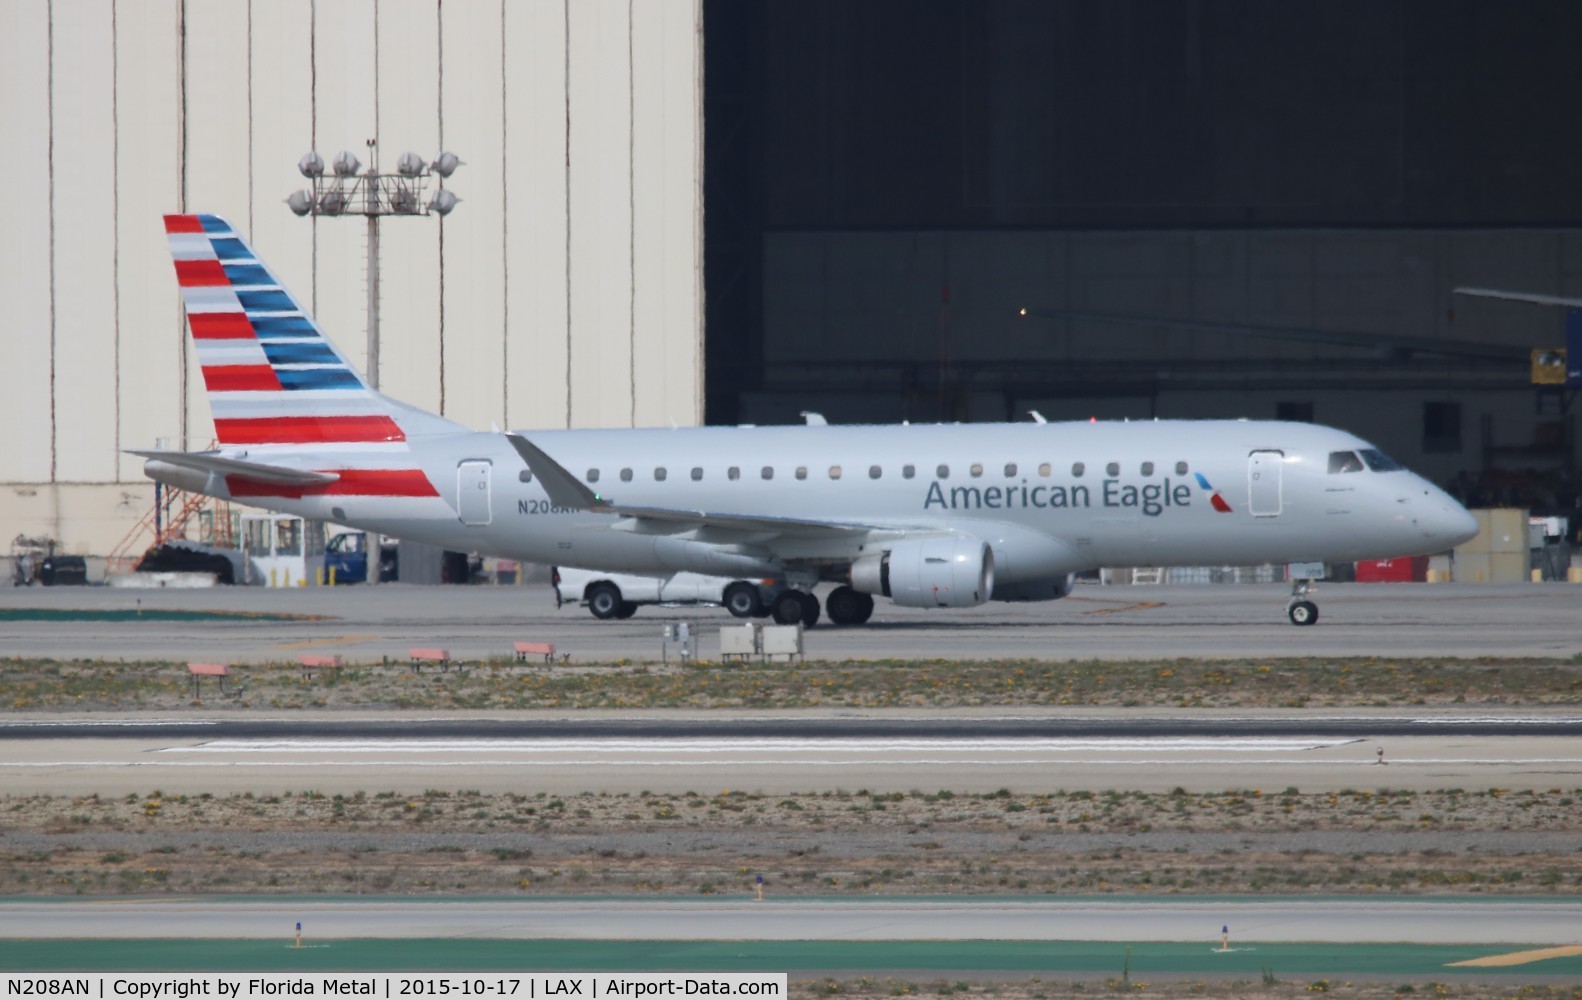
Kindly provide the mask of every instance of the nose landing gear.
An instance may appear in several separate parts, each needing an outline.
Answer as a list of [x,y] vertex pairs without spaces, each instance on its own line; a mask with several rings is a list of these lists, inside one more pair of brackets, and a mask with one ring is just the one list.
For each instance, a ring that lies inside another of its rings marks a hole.
[[1287,615],[1293,625],[1304,626],[1315,624],[1319,618],[1319,609],[1313,601],[1306,599],[1306,596],[1314,590],[1314,581],[1310,579],[1298,579],[1293,581],[1292,595],[1287,607]]

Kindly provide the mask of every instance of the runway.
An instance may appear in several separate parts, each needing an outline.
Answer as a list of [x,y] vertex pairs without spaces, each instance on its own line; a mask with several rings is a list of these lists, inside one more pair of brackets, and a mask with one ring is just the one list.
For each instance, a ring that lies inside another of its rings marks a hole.
[[[1143,791],[1301,788],[1309,792],[1382,787],[1430,791],[1447,787],[1572,788],[1582,779],[1582,743],[1574,735],[1582,720],[1572,715],[1378,717],[1303,718],[1298,713],[1240,718],[1153,718],[1127,722],[1114,715],[1062,719],[976,720],[943,713],[935,716],[826,716],[798,721],[650,716],[611,722],[509,718],[445,721],[426,727],[423,719],[347,720],[339,733],[336,720],[128,720],[124,723],[62,719],[0,727],[0,780],[17,793],[120,794],[160,787],[191,793],[273,793],[311,788],[325,793],[463,786],[489,792],[521,790],[628,793],[747,790],[771,794],[842,788],[888,791],[947,788],[963,792],[1133,789]],[[1477,725],[1494,726],[1498,735],[1478,734]]]
[[[1289,589],[1281,585],[1084,586],[1066,600],[1037,604],[990,604],[974,609],[906,609],[882,603],[870,625],[858,628],[816,627],[805,636],[808,657],[830,659],[951,658],[1126,659],[1312,656],[1527,656],[1566,659],[1581,651],[1582,587],[1559,584],[1515,585],[1338,584],[1320,587],[1320,623],[1303,629],[1289,625],[1283,613]],[[133,621],[31,621],[0,617],[0,656],[71,658],[222,659],[237,662],[286,661],[303,652],[338,653],[354,661],[402,657],[410,646],[443,646],[464,659],[508,656],[515,640],[550,641],[575,662],[646,661],[661,658],[660,623],[690,619],[704,629],[699,656],[717,658],[717,628],[739,623],[720,608],[645,608],[628,621],[599,621],[577,606],[556,609],[547,584],[514,587],[419,587],[402,585],[300,589],[226,588],[196,591],[131,591],[102,588],[0,589],[0,612],[37,608],[134,612]],[[175,623],[134,619],[138,609],[210,610],[318,616],[300,621],[224,620]]]
[[319,940],[424,937],[551,940],[820,941],[1218,941],[1220,928],[1229,925],[1237,942],[1391,942],[1494,945],[1574,942],[1582,915],[1582,904],[1573,900],[1533,901],[1362,899],[1249,900],[1232,898],[1183,900],[991,899],[968,901],[932,899],[825,900],[804,898],[779,900],[511,900],[241,900],[209,902],[198,899],[0,902],[0,939],[96,938],[280,938],[299,919],[309,937]]

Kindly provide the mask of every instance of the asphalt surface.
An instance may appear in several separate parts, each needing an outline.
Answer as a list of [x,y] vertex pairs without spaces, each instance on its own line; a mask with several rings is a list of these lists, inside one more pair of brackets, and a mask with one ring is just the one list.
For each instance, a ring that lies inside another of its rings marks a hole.
[[[377,719],[236,720],[74,719],[66,717],[0,726],[0,785],[16,793],[123,794],[159,787],[190,793],[273,793],[310,788],[327,793],[460,786],[491,792],[517,791],[526,786],[548,792],[706,792],[724,788],[775,794],[840,788],[891,791],[946,787],[961,792],[1135,789],[1143,791],[1301,788],[1308,792],[1385,787],[1426,791],[1451,787],[1572,788],[1582,784],[1582,748],[1575,715],[1382,717],[1376,730],[1367,716],[1308,719],[1289,712],[1182,719],[1156,715],[1129,721],[1112,713],[1096,714],[1090,728],[1080,719],[968,719],[946,713],[905,717],[844,713],[794,719],[733,716],[717,722],[693,715],[602,720],[500,719],[434,721],[398,715]],[[1499,735],[1477,734],[1466,727],[1486,727]]]
[[361,901],[307,899],[206,901],[198,899],[0,902],[0,938],[280,938],[299,919],[311,939],[433,937],[512,939],[683,940],[825,940],[829,941],[966,940],[1198,941],[1218,943],[1221,927],[1229,927],[1236,943],[1365,941],[1458,944],[1571,943],[1582,923],[1582,904],[1574,900],[1532,901],[1364,899],[1126,901],[1000,899],[975,901],[902,899],[865,900],[771,899],[763,901],[524,900],[512,901],[378,899]]
[[[1314,597],[1322,610],[1318,625],[1298,628],[1284,617],[1289,588],[1282,585],[1082,586],[1071,599],[1037,604],[990,604],[974,609],[906,609],[881,601],[870,624],[855,628],[816,627],[805,634],[806,655],[822,659],[963,658],[1107,659],[1308,656],[1527,656],[1568,658],[1582,651],[1582,587],[1563,584],[1490,585],[1340,584],[1323,586]],[[658,661],[664,653],[660,626],[669,621],[694,620],[704,632],[695,650],[701,658],[718,658],[717,628],[739,623],[720,608],[644,608],[628,621],[599,621],[577,606],[555,609],[552,590],[545,583],[515,587],[368,587],[135,591],[101,588],[0,589],[0,657],[222,659],[238,662],[288,661],[301,652],[338,653],[353,660],[403,659],[411,646],[443,646],[462,659],[509,656],[514,640],[552,642],[575,662]],[[293,623],[220,616],[212,621],[25,621],[3,617],[6,611],[41,608],[102,612],[148,610],[190,610],[318,616]]]

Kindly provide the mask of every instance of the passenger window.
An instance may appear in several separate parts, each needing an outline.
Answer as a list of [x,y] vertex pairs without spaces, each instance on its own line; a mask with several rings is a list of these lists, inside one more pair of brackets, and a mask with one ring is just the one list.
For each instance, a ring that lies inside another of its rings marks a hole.
[[871,479],[879,479],[882,475],[882,468],[878,465],[871,465],[869,471],[869,475]]
[[1143,462],[1141,465],[1141,475],[1145,477],[1151,477],[1154,473],[1154,463],[1150,462]]
[[695,481],[701,481],[703,477],[703,469],[700,467],[693,467],[691,471],[691,478]]
[[630,467],[621,469],[619,476],[622,482],[630,482],[633,477],[633,471]]
[[1040,477],[1047,478],[1052,474],[1052,467],[1051,463],[1046,462],[1040,464],[1038,467],[1038,474]]
[[838,480],[841,478],[842,472],[841,466],[837,465],[834,465],[829,468],[829,477],[833,480]]
[[945,464],[940,464],[936,470],[936,476],[940,479],[945,479],[949,478],[949,467]]
[[654,477],[656,481],[665,481],[667,477],[667,471],[665,467],[656,467],[654,471]]
[[586,475],[586,480],[591,483],[599,482],[600,474],[599,469],[589,469]]
[[1329,453],[1328,472],[1334,474],[1361,472],[1364,468],[1363,464],[1357,453],[1350,451],[1338,451]]
[[1178,461],[1175,466],[1175,473],[1182,476],[1187,475],[1189,470],[1188,464],[1184,461]]
[[531,470],[524,469],[519,472],[518,476],[519,482],[526,483],[531,482],[533,478]]
[[915,466],[910,464],[902,466],[902,476],[906,479],[912,479],[915,475]]
[[1081,462],[1073,462],[1071,473],[1073,477],[1078,478],[1082,477],[1085,472],[1085,463]]
[[740,476],[740,468],[733,466],[728,468],[727,476],[729,480],[734,481],[739,480]]
[[975,463],[970,466],[969,472],[971,476],[975,478],[981,477],[983,473],[983,467],[981,463]]
[[1017,475],[1018,469],[1017,464],[1013,462],[1005,465],[1005,473],[1006,478],[1013,478]]
[[807,477],[807,467],[803,466],[798,466],[795,471],[795,478],[798,480],[805,480]]
[[1106,467],[1106,474],[1111,477],[1115,477],[1119,475],[1120,471],[1120,465],[1116,462],[1109,462]]
[[774,476],[774,468],[767,466],[761,468],[761,477],[765,480],[771,480]]

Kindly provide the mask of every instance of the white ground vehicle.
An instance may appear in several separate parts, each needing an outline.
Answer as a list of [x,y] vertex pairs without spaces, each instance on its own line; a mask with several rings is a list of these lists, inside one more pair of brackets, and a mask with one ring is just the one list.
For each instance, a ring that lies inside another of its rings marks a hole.
[[599,619],[629,619],[642,604],[699,604],[722,605],[738,618],[767,617],[776,598],[786,587],[778,580],[743,580],[684,572],[658,576],[616,573],[570,567],[554,567],[552,578],[559,604],[582,603]]

